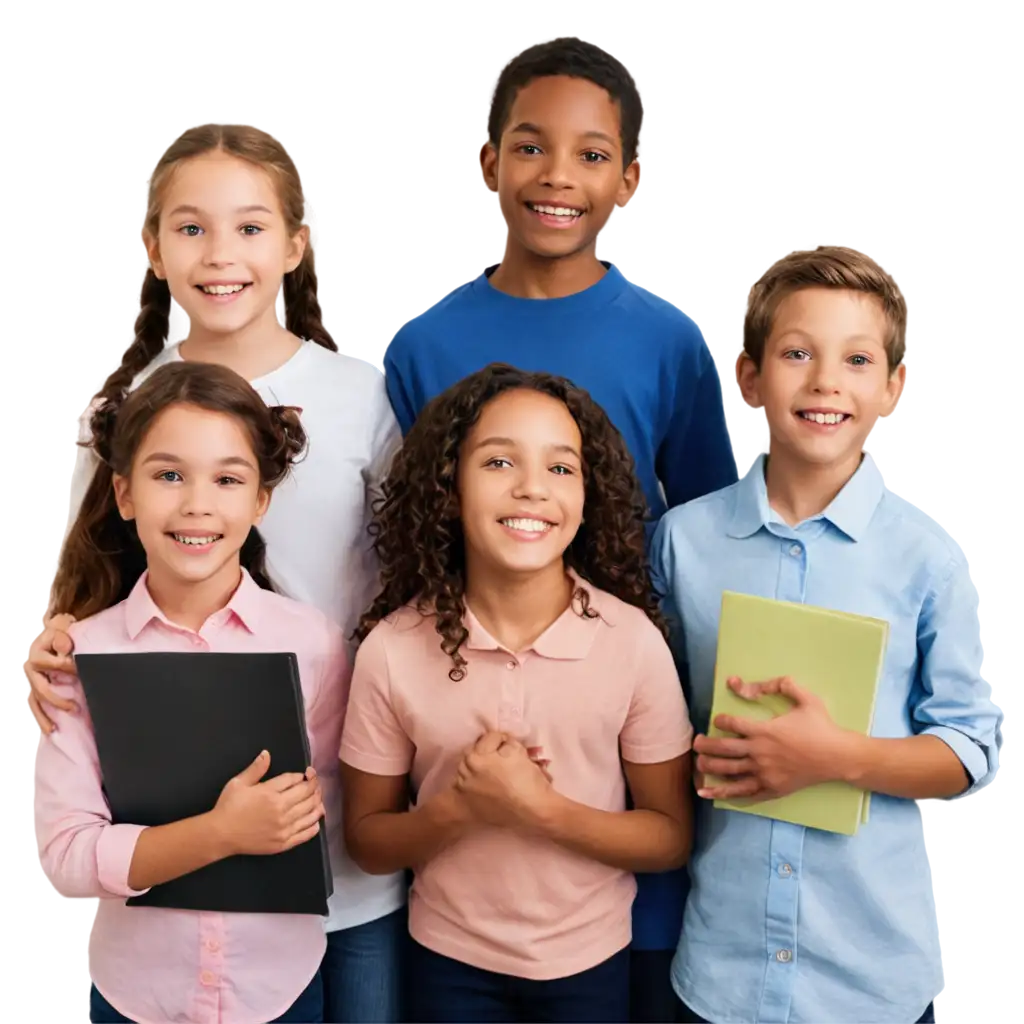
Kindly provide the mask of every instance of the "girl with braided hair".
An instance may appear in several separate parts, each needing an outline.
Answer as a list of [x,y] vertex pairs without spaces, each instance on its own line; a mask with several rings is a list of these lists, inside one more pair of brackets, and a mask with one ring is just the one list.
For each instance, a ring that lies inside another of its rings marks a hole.
[[[310,439],[308,455],[279,489],[262,525],[267,564],[274,579],[287,595],[318,607],[350,636],[377,583],[376,566],[366,529],[374,496],[400,437],[380,372],[365,362],[340,354],[322,322],[301,182],[293,161],[274,138],[250,126],[207,125],[187,130],[160,159],[150,181],[148,207],[142,234],[148,257],[134,339],[83,418],[70,506],[73,521],[100,463],[89,444],[91,415],[160,367],[188,361],[229,366],[249,381],[267,404],[301,407]],[[325,968],[327,1021],[391,1022],[399,1018],[399,956],[404,940],[405,883],[402,875],[371,877],[358,870],[339,845],[333,866],[335,882],[326,928],[329,935]],[[26,671],[33,690],[30,702],[41,728],[49,732],[48,707],[69,710],[47,679],[48,671],[72,671],[65,605],[60,591],[53,593],[45,630],[32,646]],[[189,332],[182,342],[166,346],[172,297],[189,317]],[[285,323],[279,323],[274,302],[283,290]]]

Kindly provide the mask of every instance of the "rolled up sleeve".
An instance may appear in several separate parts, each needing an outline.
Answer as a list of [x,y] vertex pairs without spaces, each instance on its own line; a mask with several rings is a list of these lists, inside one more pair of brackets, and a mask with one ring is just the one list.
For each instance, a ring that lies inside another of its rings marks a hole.
[[127,884],[133,855],[142,826],[111,823],[110,811],[103,794],[99,761],[91,723],[80,684],[70,676],[54,676],[55,689],[76,702],[82,710],[76,714],[52,710],[57,730],[40,740],[36,761],[35,825],[40,859],[45,873],[59,893],[71,897],[127,897],[141,894],[144,890],[134,890]]
[[919,657],[919,696],[912,708],[915,730],[920,734],[934,735],[945,742],[957,755],[971,779],[971,785],[960,796],[973,792],[991,782],[997,772],[1002,738],[1002,711],[991,701],[991,686],[980,676],[983,656],[978,615],[978,596],[962,556],[957,556],[947,568],[945,576],[927,597],[922,608],[917,637]]

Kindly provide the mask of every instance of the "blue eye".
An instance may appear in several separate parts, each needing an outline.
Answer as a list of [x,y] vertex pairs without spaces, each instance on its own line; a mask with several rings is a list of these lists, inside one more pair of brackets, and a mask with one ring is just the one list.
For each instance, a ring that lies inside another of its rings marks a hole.
[[188,237],[196,237],[203,231],[197,224],[187,224],[179,228],[179,232],[186,235]]
[[172,470],[166,470],[158,474],[157,479],[167,482],[177,482],[183,479],[179,472]]
[[866,366],[871,364],[870,358],[861,354],[851,356],[850,361],[854,366]]
[[569,467],[561,464],[551,467],[551,471],[557,475],[569,476],[573,474],[573,470]]

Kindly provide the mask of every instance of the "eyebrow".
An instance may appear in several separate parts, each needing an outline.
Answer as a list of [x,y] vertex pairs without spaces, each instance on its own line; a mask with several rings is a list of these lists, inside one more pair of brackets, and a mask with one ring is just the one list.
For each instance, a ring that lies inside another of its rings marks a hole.
[[[534,124],[529,122],[523,122],[511,129],[511,133],[517,133],[543,135],[545,130]],[[607,143],[613,146],[619,145],[618,139],[603,132],[595,130],[591,130],[583,133],[583,138],[589,138],[598,139]]]
[[[868,342],[880,344],[885,348],[885,341],[873,335],[867,334],[854,334],[843,339],[843,343],[859,342],[857,343]],[[791,328],[779,335],[777,339],[781,340],[791,335],[796,335],[804,339],[812,342],[817,340],[815,336],[799,328]]]
[[[236,208],[235,214],[244,214],[256,212],[262,212],[272,216],[273,211],[263,205],[257,204]],[[172,210],[169,216],[175,216],[184,213],[199,215],[203,212],[198,207],[187,204],[182,204]]]
[[[512,438],[495,436],[484,439],[474,447],[474,451],[490,446],[517,447],[517,443]],[[582,461],[580,454],[573,446],[564,444],[549,445],[550,450],[556,452],[566,454],[570,454]]]
[[[183,460],[179,457],[171,453],[161,452],[155,452],[148,456],[144,461],[143,465],[157,462],[170,463],[178,465],[182,464]],[[256,468],[246,459],[238,456],[231,456],[220,460],[217,464],[219,467],[238,466],[243,466],[255,472]]]

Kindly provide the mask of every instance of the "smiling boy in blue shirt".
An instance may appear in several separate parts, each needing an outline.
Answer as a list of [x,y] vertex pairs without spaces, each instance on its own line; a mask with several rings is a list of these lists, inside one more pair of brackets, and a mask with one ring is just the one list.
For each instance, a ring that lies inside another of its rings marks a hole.
[[[718,374],[702,335],[694,322],[672,305],[628,281],[615,266],[596,258],[597,237],[615,208],[626,206],[639,184],[638,143],[643,111],[637,87],[624,65],[594,45],[570,37],[532,47],[513,59],[501,74],[494,93],[481,163],[485,184],[497,194],[508,229],[504,258],[401,329],[384,355],[387,388],[396,415],[405,433],[428,401],[465,376],[495,361],[569,377],[601,404],[628,444],[654,521],[668,508],[734,482],[736,469],[725,422]],[[634,1021],[671,1021],[676,1009],[668,972],[680,929],[686,881],[683,871],[639,877],[633,916],[631,1012]]]
[[[737,376],[746,403],[765,409],[771,445],[742,481],[666,514],[652,542],[652,560],[675,625],[691,687],[691,714],[697,730],[706,730],[710,713],[720,599],[725,589],[885,619],[891,627],[870,737],[838,728],[820,700],[800,688],[800,680],[731,680],[735,692],[754,702],[765,691],[790,697],[792,709],[766,723],[720,715],[716,724],[735,737],[696,738],[697,772],[721,777],[717,787],[700,788],[689,898],[672,978],[686,1022],[932,1022],[942,976],[935,911],[918,799],[962,796],[989,783],[997,771],[1002,718],[982,677],[977,598],[962,551],[935,522],[888,490],[863,446],[878,417],[893,413],[904,385],[905,303],[892,278],[866,256],[848,249],[826,247],[792,254],[772,267],[751,291]],[[772,798],[827,780],[842,780],[872,793],[870,820],[852,838],[711,806],[718,797]]]

